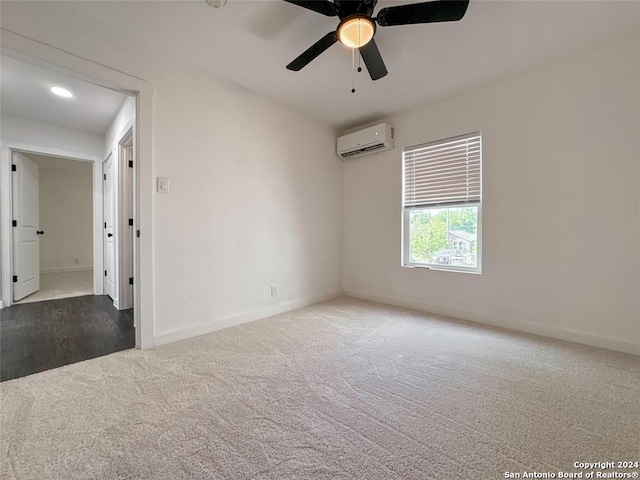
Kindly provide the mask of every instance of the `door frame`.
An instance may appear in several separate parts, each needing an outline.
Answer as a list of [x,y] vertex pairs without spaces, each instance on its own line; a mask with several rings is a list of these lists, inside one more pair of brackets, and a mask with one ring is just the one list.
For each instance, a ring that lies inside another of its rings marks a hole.
[[134,124],[133,120],[126,123],[116,137],[116,145],[113,150],[117,156],[116,207],[116,259],[118,310],[134,308],[133,290],[130,286],[130,278],[133,278],[133,248],[135,241],[135,229],[129,225],[129,218],[133,219],[135,214],[133,188],[135,182],[133,169],[127,163],[130,159],[135,165],[135,157],[127,159],[125,152],[130,142],[135,152],[135,139]]
[[[153,130],[153,87],[149,82],[38,41],[2,28],[0,42],[2,54],[59,72],[101,86],[132,95],[136,98],[134,169],[134,215],[135,229],[141,231],[140,236],[136,236],[134,247],[134,315],[136,342],[136,348],[150,348],[155,345],[153,291]],[[0,221],[3,225],[0,229],[3,255],[2,259],[3,271],[5,264],[5,237],[3,233],[10,220],[2,208]],[[0,176],[3,192],[5,192],[4,183],[10,171],[9,162],[3,161]],[[2,277],[3,300],[4,300],[5,282],[8,278]]]
[[18,153],[43,155],[77,161],[93,163],[92,181],[93,185],[93,213],[92,220],[93,242],[93,286],[94,294],[98,295],[103,293],[102,279],[100,275],[103,269],[103,248],[101,244],[102,232],[100,228],[102,224],[102,161],[100,156],[70,151],[38,145],[0,140],[0,184],[2,192],[0,199],[0,211],[3,212],[0,227],[0,237],[2,241],[2,269],[1,277],[3,306],[7,307],[13,304],[13,283],[11,279],[13,268],[13,234],[11,225],[13,206],[13,189],[11,171],[12,157],[14,152]]

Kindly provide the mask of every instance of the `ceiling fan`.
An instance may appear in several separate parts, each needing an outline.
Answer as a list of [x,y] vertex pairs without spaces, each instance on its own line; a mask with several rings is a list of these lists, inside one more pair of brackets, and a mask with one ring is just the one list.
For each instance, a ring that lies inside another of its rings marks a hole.
[[283,0],[285,1],[330,17],[336,16],[341,20],[336,31],[328,33],[289,64],[286,68],[293,71],[299,71],[331,46],[338,41],[349,48],[358,49],[373,81],[377,80],[387,75],[387,70],[379,50],[373,38],[376,32],[376,24],[383,27],[401,25],[455,21],[462,19],[466,12],[470,0],[441,0],[388,7],[380,10],[376,17],[372,17],[374,9],[378,0],[319,0]]

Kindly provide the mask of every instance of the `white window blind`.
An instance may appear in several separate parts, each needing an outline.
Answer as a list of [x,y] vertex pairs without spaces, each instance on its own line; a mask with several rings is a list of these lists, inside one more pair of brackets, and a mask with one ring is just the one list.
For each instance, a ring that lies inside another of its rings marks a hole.
[[482,145],[480,132],[469,134],[407,148],[403,151],[404,165],[404,208],[468,204],[481,203],[481,179]]

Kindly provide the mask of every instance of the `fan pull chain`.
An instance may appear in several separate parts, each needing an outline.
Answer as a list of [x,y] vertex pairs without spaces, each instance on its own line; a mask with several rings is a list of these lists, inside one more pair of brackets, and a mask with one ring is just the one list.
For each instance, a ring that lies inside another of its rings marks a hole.
[[355,87],[355,48],[352,48],[352,88],[351,92],[354,93],[356,92]]
[[[361,56],[359,50],[358,51],[358,67],[357,69],[358,73],[362,72],[361,63]],[[359,44],[361,44],[361,30],[359,27],[358,31],[359,39]]]

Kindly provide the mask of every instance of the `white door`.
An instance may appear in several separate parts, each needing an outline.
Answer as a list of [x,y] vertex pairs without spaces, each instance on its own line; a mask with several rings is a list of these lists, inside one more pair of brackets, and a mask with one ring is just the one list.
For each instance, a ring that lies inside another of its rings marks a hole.
[[116,298],[116,288],[115,281],[116,277],[115,266],[115,188],[115,165],[113,159],[113,154],[104,163],[103,171],[104,175],[104,239],[105,281],[105,293],[110,296],[112,300]]
[[119,229],[118,243],[119,271],[119,283],[118,308],[121,310],[133,308],[133,245],[134,241],[133,204],[133,170],[131,166],[133,161],[133,140],[132,131],[129,132],[130,137],[126,144],[119,144],[120,160],[119,166],[120,170],[118,190],[119,208],[120,217],[118,221]]
[[13,218],[14,222],[13,233],[13,257],[14,267],[13,300],[17,301],[39,290],[40,277],[39,254],[39,235],[44,232],[38,231],[39,225],[39,166],[21,154],[16,152],[13,156],[12,163],[15,167],[13,174]]

